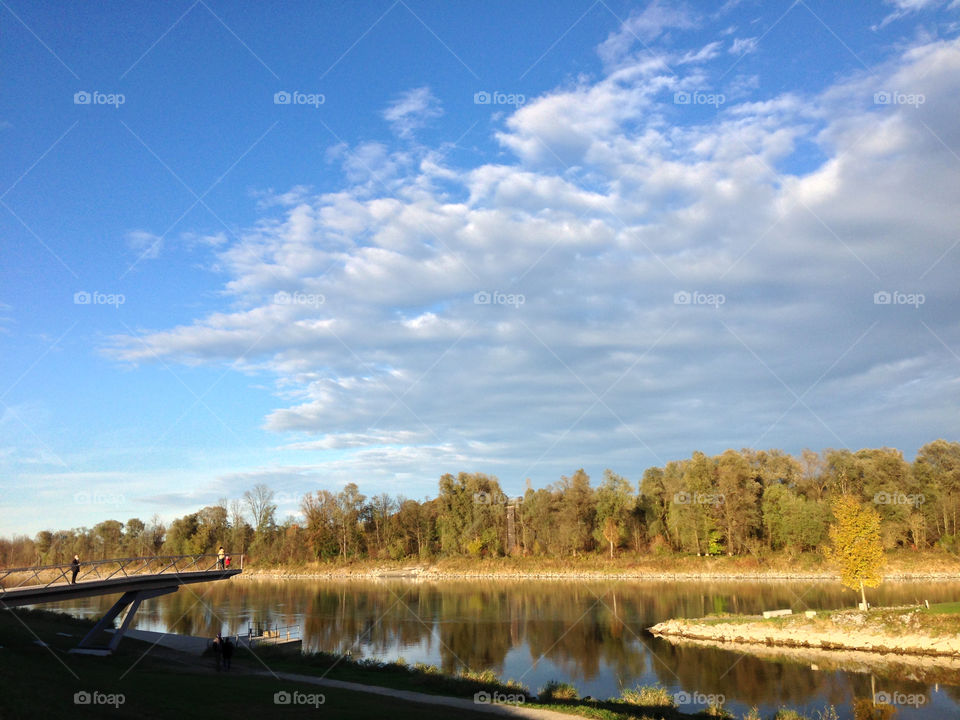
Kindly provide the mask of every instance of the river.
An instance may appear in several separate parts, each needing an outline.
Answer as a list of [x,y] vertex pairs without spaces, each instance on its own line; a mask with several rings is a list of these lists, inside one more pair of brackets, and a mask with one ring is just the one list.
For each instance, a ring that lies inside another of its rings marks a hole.
[[[660,684],[689,702],[681,708],[693,713],[711,696],[722,696],[738,717],[755,705],[765,718],[784,705],[813,715],[829,704],[836,706],[841,718],[852,718],[852,699],[882,692],[896,702],[897,718],[932,720],[960,717],[960,673],[933,668],[926,671],[880,668],[869,672],[826,669],[793,659],[764,660],[726,650],[673,645],[648,634],[644,629],[670,617],[697,617],[716,612],[757,613],[767,609],[793,608],[794,612],[855,606],[857,597],[832,582],[492,580],[466,581],[234,579],[181,589],[176,593],[144,602],[136,617],[135,627],[193,635],[246,634],[249,625],[300,626],[305,651],[349,652],[352,657],[424,662],[451,672],[463,667],[494,670],[502,679],[520,680],[534,692],[551,679],[572,683],[584,697],[608,698],[637,685]],[[960,600],[960,582],[886,583],[871,592],[871,603],[882,605]],[[57,605],[73,615],[93,617],[103,613],[115,598],[94,598]]]

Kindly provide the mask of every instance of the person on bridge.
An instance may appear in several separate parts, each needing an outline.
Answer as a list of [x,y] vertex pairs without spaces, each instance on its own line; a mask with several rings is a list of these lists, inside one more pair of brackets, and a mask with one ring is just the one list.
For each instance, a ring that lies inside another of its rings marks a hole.
[[225,559],[225,551],[223,547],[224,546],[220,546],[218,551],[218,555],[217,568],[221,570],[225,569],[224,563]]
[[71,563],[72,575],[71,584],[76,584],[76,579],[79,572],[80,567],[80,563],[78,554],[75,555]]

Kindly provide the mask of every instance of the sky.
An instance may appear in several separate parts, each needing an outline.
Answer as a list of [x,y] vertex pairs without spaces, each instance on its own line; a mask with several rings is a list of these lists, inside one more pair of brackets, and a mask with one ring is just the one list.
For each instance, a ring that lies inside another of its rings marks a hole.
[[356,482],[363,493],[433,497],[442,473],[481,472],[496,476],[509,494],[547,485],[582,467],[597,480],[607,467],[636,483],[645,470],[702,450],[897,447],[910,460],[922,444],[960,431],[960,296],[960,0],[651,2],[592,1],[453,3],[412,0],[274,4],[220,0],[78,3],[2,0],[0,9],[0,500],[0,535],[92,525],[104,519],[173,518],[265,482],[276,491],[280,518],[296,514],[302,494]]

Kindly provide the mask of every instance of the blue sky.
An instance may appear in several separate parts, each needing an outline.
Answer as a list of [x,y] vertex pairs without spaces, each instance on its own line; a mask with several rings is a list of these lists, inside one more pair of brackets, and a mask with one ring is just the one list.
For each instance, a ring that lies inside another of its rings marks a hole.
[[607,466],[635,481],[649,465],[728,448],[898,447],[910,458],[928,440],[957,437],[960,366],[956,271],[960,260],[960,12],[956,0],[849,3],[803,2],[289,3],[279,12],[262,3],[185,2],[74,4],[5,1],[0,8],[2,52],[0,207],[0,534],[156,515],[168,519],[265,481],[277,490],[282,514],[295,513],[302,493],[357,482],[366,494],[434,495],[439,474],[464,470],[495,474],[510,493],[550,483],[582,466],[598,477]]

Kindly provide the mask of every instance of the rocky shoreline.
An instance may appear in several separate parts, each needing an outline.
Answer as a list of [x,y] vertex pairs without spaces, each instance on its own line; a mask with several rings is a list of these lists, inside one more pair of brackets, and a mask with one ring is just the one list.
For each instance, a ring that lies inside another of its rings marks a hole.
[[667,620],[648,629],[653,635],[673,642],[678,640],[743,650],[749,652],[768,648],[865,653],[896,656],[902,659],[909,656],[960,659],[960,636],[954,633],[934,634],[933,628],[926,627],[919,607],[908,607],[867,612],[857,611],[840,611],[766,619],[759,616],[746,616]]

